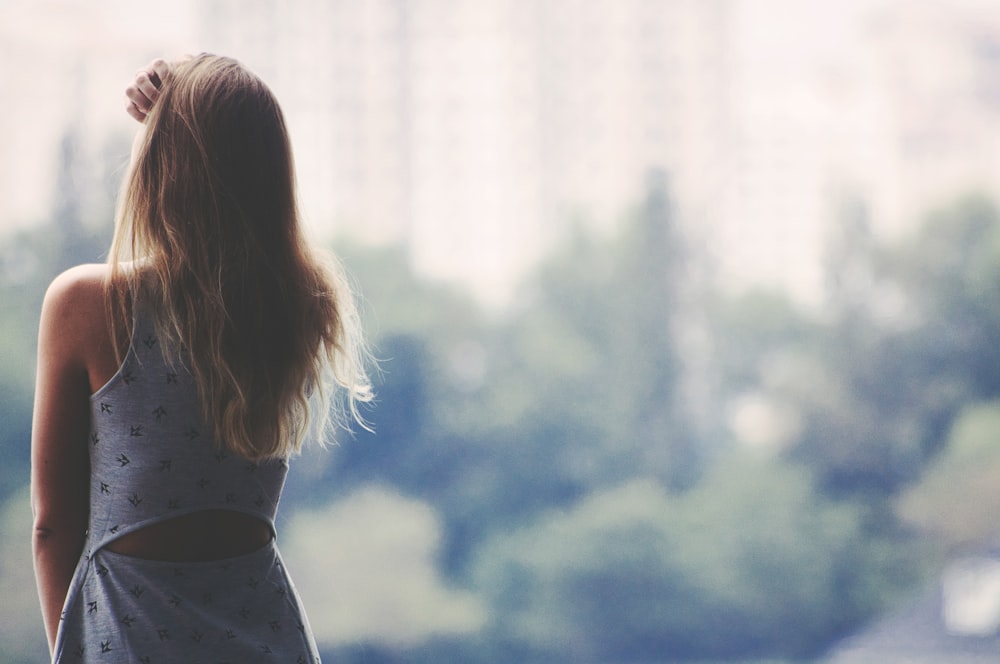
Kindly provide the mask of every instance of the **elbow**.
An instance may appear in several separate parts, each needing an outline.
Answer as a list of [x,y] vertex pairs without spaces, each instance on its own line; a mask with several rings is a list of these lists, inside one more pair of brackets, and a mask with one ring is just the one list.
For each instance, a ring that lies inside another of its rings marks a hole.
[[31,502],[32,520],[32,539],[34,547],[51,548],[49,547],[75,546],[86,538],[89,516],[89,508],[86,500],[53,500],[34,491]]
[[78,558],[84,550],[87,534],[86,528],[66,527],[57,527],[46,525],[36,525],[33,530],[31,546],[32,556],[36,565],[49,565],[54,564],[69,565]]
[[54,532],[53,528],[43,524],[36,522],[33,528],[33,541],[37,544],[43,544],[51,538]]
[[51,548],[52,541],[58,538],[59,529],[44,523],[40,523],[36,521],[33,528],[32,537],[32,548],[35,553]]
[[56,546],[71,544],[76,545],[82,542],[86,536],[86,520],[63,520],[55,521],[43,520],[36,518],[33,525],[32,542],[35,550]]

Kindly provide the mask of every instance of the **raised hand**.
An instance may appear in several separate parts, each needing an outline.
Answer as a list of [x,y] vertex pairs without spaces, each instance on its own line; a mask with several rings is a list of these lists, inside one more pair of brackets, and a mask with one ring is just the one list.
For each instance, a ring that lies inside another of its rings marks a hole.
[[145,122],[146,117],[153,107],[160,94],[160,90],[163,81],[170,70],[170,66],[168,62],[162,59],[155,59],[137,72],[133,81],[126,90],[126,110],[130,116],[140,122]]

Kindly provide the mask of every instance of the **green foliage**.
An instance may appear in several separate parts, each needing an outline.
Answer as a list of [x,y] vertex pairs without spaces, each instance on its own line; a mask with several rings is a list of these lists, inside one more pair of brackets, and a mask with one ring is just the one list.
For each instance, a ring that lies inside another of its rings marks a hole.
[[716,296],[707,302],[708,315],[714,336],[713,355],[714,370],[723,378],[720,399],[758,388],[767,380],[776,363],[793,352],[808,352],[806,346],[815,335],[818,324],[796,307],[785,293],[771,291],[754,290],[734,297]]
[[5,463],[0,471],[0,498],[5,497],[27,482],[30,433],[38,318],[45,290],[55,275],[77,263],[99,261],[110,241],[111,214],[108,208],[106,216],[98,221],[83,216],[81,198],[83,194],[78,185],[83,167],[78,161],[76,153],[77,136],[69,131],[62,142],[58,188],[60,195],[52,218],[46,222],[6,237],[0,247],[0,346],[0,436],[0,447],[4,452]]
[[847,505],[825,502],[814,494],[806,473],[774,461],[739,455],[713,470],[697,488],[677,497],[654,481],[638,479],[615,489],[593,494],[571,509],[551,513],[525,528],[497,536],[481,549],[476,565],[476,582],[495,607],[490,639],[527,647],[533,661],[686,661],[759,655],[802,656],[867,616],[896,588],[886,581],[885,567],[903,564],[905,556],[872,555],[880,543],[862,530],[859,512]]
[[797,391],[805,426],[795,455],[817,471],[826,490],[837,495],[862,495],[883,502],[919,477],[923,469],[945,443],[950,425],[964,404],[1000,395],[1000,281],[1000,215],[991,203],[971,197],[930,216],[918,233],[896,245],[871,248],[866,259],[871,278],[869,299],[836,308],[839,313],[816,338],[815,359],[819,361],[821,379]]
[[577,230],[565,247],[539,273],[530,305],[501,334],[497,349],[499,369],[489,382],[493,393],[483,403],[503,403],[503,393],[517,394],[517,408],[508,408],[512,425],[537,418],[574,430],[574,457],[587,474],[588,487],[619,483],[640,469],[656,474],[672,487],[681,489],[695,482],[700,471],[699,447],[693,440],[680,388],[683,373],[676,341],[683,309],[680,303],[688,264],[684,242],[676,230],[663,182],[653,179],[644,206],[627,221],[617,238],[601,243]]
[[0,499],[18,488],[27,480],[31,420],[37,340],[37,323],[45,291],[52,278],[75,263],[98,260],[103,233],[82,229],[70,230],[54,224],[23,231],[8,239],[0,248],[0,322],[0,423],[0,449],[4,450],[6,462],[0,471]]
[[[933,216],[923,230],[902,244],[881,247],[867,232],[862,210],[855,209],[831,264],[834,300],[823,314],[798,309],[782,293],[750,293],[736,298],[699,290],[696,261],[674,224],[664,184],[653,178],[643,205],[609,238],[576,231],[524,285],[510,310],[489,314],[456,287],[426,282],[412,273],[404,249],[343,245],[337,249],[362,291],[361,310],[380,360],[377,406],[368,414],[378,433],[346,435],[330,453],[310,450],[293,467],[283,512],[332,504],[372,482],[428,505],[441,517],[444,541],[438,560],[449,586],[475,590],[491,609],[489,627],[477,636],[436,639],[402,652],[378,643],[343,652],[345,661],[685,661],[812,656],[846,631],[890,605],[899,592],[917,582],[924,550],[896,519],[897,504],[912,522],[933,527],[953,513],[956,485],[976,487],[994,482],[991,439],[996,410],[967,410],[968,405],[1000,395],[1000,214],[987,202],[972,198]],[[0,438],[6,461],[0,495],[25,485],[36,322],[44,288],[54,275],[72,263],[100,260],[108,228],[82,223],[79,203],[65,200],[54,222],[10,239],[0,251]],[[792,409],[802,424],[786,453],[755,457],[735,448],[724,426],[728,406],[739,396],[759,391]],[[700,408],[718,416],[713,429],[699,424],[686,394],[681,335],[703,313],[712,352],[704,370],[711,388]],[[971,537],[988,522],[970,508],[963,537]],[[896,502],[940,454],[925,482]],[[958,412],[962,424],[947,436]]]
[[980,197],[970,196],[929,216],[920,232],[887,257],[888,271],[895,278],[917,318],[918,330],[940,346],[936,358],[947,357],[946,370],[965,381],[976,394],[989,395],[1000,394],[1000,347],[995,343],[1000,333],[1000,212],[994,203]]
[[[435,505],[447,516],[450,539],[444,559],[457,574],[470,551],[493,529],[519,523],[552,506],[567,504],[598,488],[619,484],[639,472],[655,474],[671,487],[691,485],[699,469],[695,444],[687,430],[677,388],[681,370],[673,344],[681,241],[673,229],[665,191],[655,182],[645,204],[616,239],[605,243],[580,233],[542,269],[522,301],[503,317],[490,319],[458,291],[421,282],[410,273],[405,254],[396,248],[359,253],[349,246],[340,252],[353,275],[365,284],[364,311],[378,334],[375,349],[383,359],[379,401],[371,416],[377,435],[361,434],[340,449],[328,471],[312,475],[317,483],[333,482],[341,492],[366,481],[386,481]],[[309,487],[303,494],[318,495]]]
[[736,298],[705,296],[713,339],[714,411],[722,413],[733,396],[756,390],[775,394],[797,408],[804,422],[789,457],[756,462],[719,447],[716,458],[706,453],[710,441],[694,437],[680,387],[684,377],[676,339],[685,311],[686,255],[655,188],[645,206],[615,237],[600,239],[578,231],[542,268],[519,303],[502,318],[485,317],[457,292],[422,283],[407,271],[404,255],[390,251],[346,255],[353,272],[377,286],[365,289],[369,315],[398,322],[379,327],[385,356],[381,406],[373,412],[378,435],[345,442],[332,465],[305,492],[329,485],[341,492],[364,481],[384,481],[435,506],[445,521],[443,565],[456,581],[474,585],[494,607],[492,628],[478,640],[429,644],[425,653],[489,653],[480,660],[548,661],[571,652],[576,659],[639,661],[663,650],[684,658],[794,656],[817,652],[838,635],[885,607],[918,577],[923,549],[899,526],[885,497],[898,487],[901,466],[916,477],[935,438],[933,409],[943,384],[916,380],[923,370],[899,364],[917,350],[899,341],[899,327],[878,326],[862,307],[842,307],[837,317],[817,319],[777,294],[755,293]]
[[937,537],[945,548],[952,549],[964,546],[974,546],[987,534],[994,533],[997,512],[1000,505],[1000,403],[996,401],[967,407],[957,419],[950,433],[947,445],[940,456],[934,460],[921,480],[899,497],[899,510],[905,519]]

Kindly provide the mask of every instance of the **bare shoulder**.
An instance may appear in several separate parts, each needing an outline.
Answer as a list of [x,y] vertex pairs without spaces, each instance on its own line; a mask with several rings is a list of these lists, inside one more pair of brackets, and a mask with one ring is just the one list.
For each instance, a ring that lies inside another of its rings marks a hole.
[[71,375],[73,381],[80,379],[88,382],[91,394],[108,381],[119,367],[120,355],[116,350],[110,325],[106,281],[110,273],[109,265],[89,264],[72,268],[54,278],[46,293],[39,326],[39,372],[50,372],[52,376]]
[[40,335],[50,346],[54,343],[65,346],[76,346],[89,343],[106,334],[106,310],[105,279],[108,273],[108,267],[100,264],[87,264],[71,268],[56,277],[47,289],[42,308],[40,324]]
[[86,264],[70,268],[56,277],[48,287],[43,304],[42,318],[44,323],[46,319],[57,319],[73,318],[78,325],[83,317],[89,319],[95,314],[103,317],[105,309],[105,280],[109,270],[108,266],[100,264]]
[[53,280],[47,290],[45,300],[50,305],[69,304],[83,300],[103,299],[105,281],[109,272],[109,266],[102,264],[85,264],[70,268],[59,275]]

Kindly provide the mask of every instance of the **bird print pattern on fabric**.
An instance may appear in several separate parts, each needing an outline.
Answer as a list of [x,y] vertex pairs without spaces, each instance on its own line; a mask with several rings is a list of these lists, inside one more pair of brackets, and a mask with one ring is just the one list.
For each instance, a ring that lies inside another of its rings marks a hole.
[[105,550],[106,544],[122,535],[177,516],[208,509],[234,510],[258,517],[274,528],[274,518],[288,468],[283,459],[254,463],[221,449],[203,420],[194,382],[180,354],[165,354],[149,320],[139,308],[131,346],[117,374],[91,398],[91,430],[88,438],[91,464],[90,510],[87,540],[68,593],[57,637],[54,662],[101,664],[195,662],[297,662],[312,664],[319,662],[317,650],[297,594],[274,542],[251,554],[217,561],[179,564],[133,558]]

